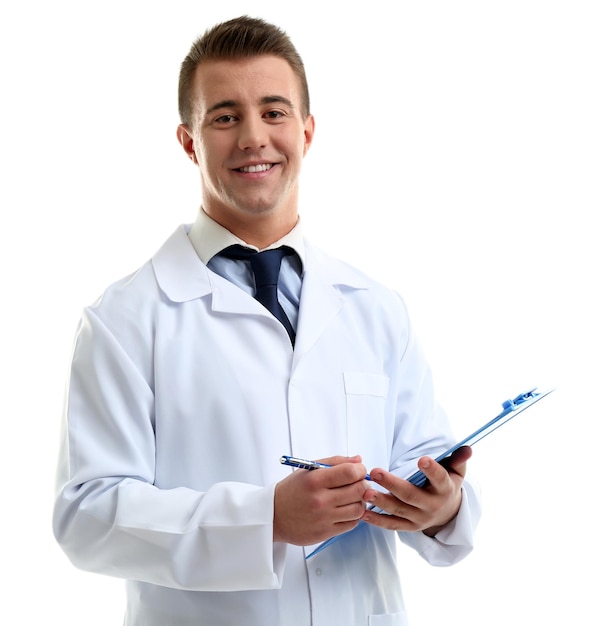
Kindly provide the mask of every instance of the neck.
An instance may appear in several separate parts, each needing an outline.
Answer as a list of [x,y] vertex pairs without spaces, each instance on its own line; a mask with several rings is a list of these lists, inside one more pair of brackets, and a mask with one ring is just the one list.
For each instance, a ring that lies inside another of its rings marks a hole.
[[265,248],[286,235],[294,228],[298,221],[298,217],[297,213],[286,218],[282,216],[273,216],[258,215],[251,219],[247,216],[243,219],[239,219],[235,216],[214,215],[212,212],[204,208],[205,212],[215,221],[248,244],[255,246],[260,249]]

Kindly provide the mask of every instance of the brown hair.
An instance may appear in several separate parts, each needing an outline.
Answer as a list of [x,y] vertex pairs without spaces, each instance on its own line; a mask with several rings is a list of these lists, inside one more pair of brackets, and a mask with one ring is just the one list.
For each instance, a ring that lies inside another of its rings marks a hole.
[[198,65],[206,60],[241,59],[264,55],[273,55],[285,60],[299,79],[301,91],[301,112],[304,117],[310,113],[309,90],[304,65],[300,56],[287,34],[279,28],[261,19],[242,16],[216,25],[208,30],[194,42],[188,54],[181,65],[178,88],[178,106],[182,124],[191,125],[193,110],[191,94],[195,71]]

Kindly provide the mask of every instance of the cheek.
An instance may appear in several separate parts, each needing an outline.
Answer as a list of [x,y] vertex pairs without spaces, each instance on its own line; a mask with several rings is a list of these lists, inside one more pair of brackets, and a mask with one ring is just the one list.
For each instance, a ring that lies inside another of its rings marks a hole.
[[299,163],[301,162],[307,151],[307,146],[301,135],[292,133],[285,140],[280,142],[277,146],[277,149],[282,153],[287,155],[289,161]]
[[202,185],[205,189],[213,189],[214,191],[222,187],[220,171],[210,162],[202,161],[199,167],[200,174]]
[[224,155],[227,154],[227,145],[226,137],[222,134],[203,133],[195,137],[195,152],[200,163],[204,163],[207,167],[211,168],[213,163],[219,162],[224,159]]
[[196,155],[199,165],[201,173],[203,177],[215,177],[220,165],[223,160],[222,154],[219,146],[205,142],[197,144]]

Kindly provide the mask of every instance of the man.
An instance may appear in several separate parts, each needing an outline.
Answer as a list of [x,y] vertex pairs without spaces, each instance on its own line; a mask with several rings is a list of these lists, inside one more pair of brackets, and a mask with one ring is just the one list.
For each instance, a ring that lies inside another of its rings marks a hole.
[[[312,624],[334,626],[407,623],[396,567],[397,537],[436,565],[451,565],[471,551],[473,530],[480,513],[477,498],[464,476],[470,449],[462,448],[446,468],[430,460],[454,442],[447,421],[434,400],[431,378],[400,297],[356,270],[314,248],[303,238],[298,213],[298,187],[302,161],[312,142],[314,126],[303,63],[285,33],[263,21],[242,17],[215,26],[194,44],[180,71],[178,140],[201,174],[202,205],[194,225],[179,227],[154,257],[134,274],[109,287],[98,302],[85,310],[77,335],[65,413],[65,438],[60,460],[53,529],[57,539],[76,567],[127,579],[127,626]],[[260,299],[259,251],[279,256],[278,300],[286,316],[280,322]],[[282,454],[321,460],[332,467],[313,471],[292,469],[278,462]],[[422,490],[404,480],[418,465],[430,482]],[[312,556],[317,545],[333,537],[338,539]]]

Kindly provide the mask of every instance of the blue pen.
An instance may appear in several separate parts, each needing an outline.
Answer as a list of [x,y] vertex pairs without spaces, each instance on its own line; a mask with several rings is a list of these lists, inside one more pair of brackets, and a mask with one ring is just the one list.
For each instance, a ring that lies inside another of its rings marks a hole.
[[[280,459],[281,464],[289,466],[308,470],[312,470],[324,468],[329,468],[333,466],[325,464],[315,461],[300,459],[295,457],[283,455]],[[369,473],[365,477],[366,480],[371,480]]]

